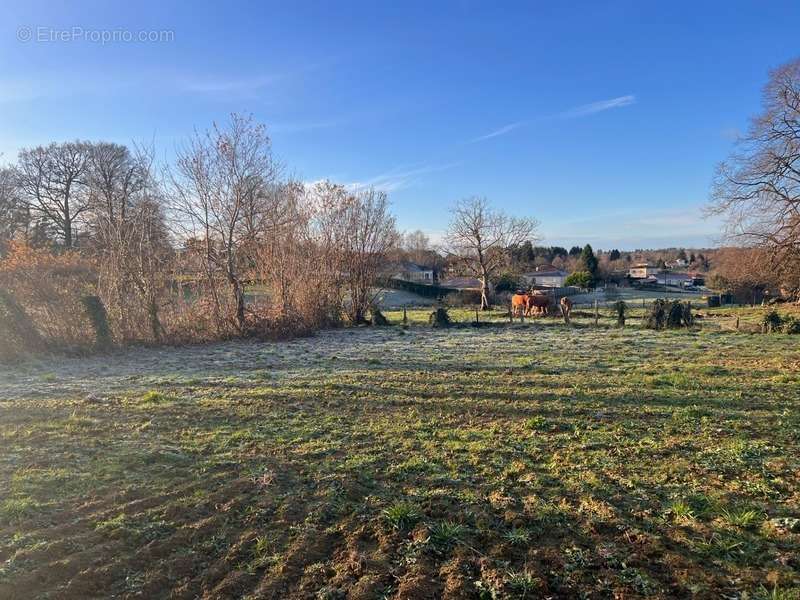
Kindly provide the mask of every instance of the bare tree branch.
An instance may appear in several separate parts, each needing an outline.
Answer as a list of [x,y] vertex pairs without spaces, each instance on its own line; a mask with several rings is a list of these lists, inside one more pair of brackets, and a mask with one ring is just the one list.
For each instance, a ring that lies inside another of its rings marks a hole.
[[464,268],[481,281],[481,309],[490,308],[489,293],[490,279],[508,259],[508,249],[528,241],[534,241],[538,223],[535,219],[511,217],[500,211],[492,210],[486,198],[472,197],[458,202],[453,209],[451,221],[445,241],[447,252],[460,261]]

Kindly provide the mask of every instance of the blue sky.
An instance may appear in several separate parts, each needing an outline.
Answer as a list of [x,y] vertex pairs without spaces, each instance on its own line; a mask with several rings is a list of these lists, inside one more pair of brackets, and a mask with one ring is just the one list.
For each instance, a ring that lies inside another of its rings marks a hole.
[[[269,126],[276,153],[296,176],[308,181],[329,178],[345,183],[369,183],[388,191],[401,228],[424,230],[437,237],[446,227],[449,207],[458,198],[480,194],[508,212],[539,218],[544,244],[591,243],[600,249],[712,244],[719,225],[701,218],[715,165],[731,151],[733,139],[759,109],[761,88],[770,69],[798,56],[799,2],[483,2],[125,2],[28,2],[3,3],[0,26],[0,152],[10,161],[20,147],[73,138],[153,142],[165,157],[193,130],[225,119],[231,111],[250,112]],[[163,42],[91,42],[104,31],[171,31]],[[64,30],[75,39],[54,40]]]

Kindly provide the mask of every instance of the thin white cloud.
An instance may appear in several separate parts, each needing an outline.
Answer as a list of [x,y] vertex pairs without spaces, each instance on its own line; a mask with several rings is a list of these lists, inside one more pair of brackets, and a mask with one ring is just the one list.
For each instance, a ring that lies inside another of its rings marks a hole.
[[255,97],[266,88],[280,83],[283,88],[287,83],[296,82],[323,68],[328,68],[336,61],[333,59],[320,62],[292,65],[273,72],[242,76],[232,76],[220,73],[210,74],[186,74],[176,79],[178,91],[210,95]]
[[525,125],[527,123],[524,121],[518,121],[520,122],[511,123],[489,133],[475,138],[469,141],[468,143],[474,143],[482,141],[496,137],[501,136],[517,129]]
[[[632,94],[582,105],[571,109],[550,117],[542,117],[543,120],[555,118],[575,118],[587,116],[608,110],[628,106],[636,103],[636,97]],[[534,121],[528,120],[526,121],[519,121],[508,124],[486,134],[472,139],[467,142],[469,144],[476,143],[507,134],[520,128],[530,125]]]
[[254,97],[266,88],[279,80],[280,76],[261,76],[242,78],[231,78],[188,74],[178,75],[157,71],[128,73],[123,76],[112,78],[100,73],[75,73],[65,82],[54,74],[44,73],[34,78],[11,80],[0,80],[0,103],[18,103],[39,100],[50,100],[68,97],[106,97],[124,93],[134,93],[144,85],[156,85],[163,93],[189,94],[226,97]]
[[636,98],[633,94],[623,96],[582,105],[566,111],[559,116],[566,118],[574,118],[586,116],[612,109],[628,106],[635,104]]
[[462,163],[457,162],[451,163],[422,165],[415,167],[398,167],[364,181],[352,182],[346,185],[351,189],[357,190],[367,188],[373,188],[387,193],[408,187],[422,176],[431,173],[447,170],[456,167]]

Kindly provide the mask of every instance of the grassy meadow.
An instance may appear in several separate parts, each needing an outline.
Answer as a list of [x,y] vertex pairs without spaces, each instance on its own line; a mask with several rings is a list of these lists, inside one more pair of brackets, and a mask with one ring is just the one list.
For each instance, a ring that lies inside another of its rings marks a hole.
[[[427,310],[410,311],[408,327],[342,329],[286,343],[232,342],[182,348],[135,349],[109,357],[45,360],[0,369],[0,598],[451,598],[799,598],[800,590],[800,336],[755,334],[731,330],[737,313],[743,325],[758,323],[759,309],[715,310],[699,330],[657,332],[638,329],[635,318],[621,331],[604,312],[596,328],[592,314],[579,313],[570,327],[552,318],[509,323],[504,310],[479,315],[483,325],[436,329],[426,326]],[[457,321],[474,320],[473,310],[452,311]],[[396,323],[403,311],[386,313]]]

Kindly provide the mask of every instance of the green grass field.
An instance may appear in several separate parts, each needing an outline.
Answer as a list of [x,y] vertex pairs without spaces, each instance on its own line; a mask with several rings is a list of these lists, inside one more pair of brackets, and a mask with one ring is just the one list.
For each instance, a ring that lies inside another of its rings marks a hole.
[[[800,580],[800,336],[730,332],[731,311],[705,319],[703,330],[658,332],[613,328],[611,318],[578,317],[570,328],[552,318],[509,325],[503,311],[479,316],[490,324],[436,330],[424,325],[428,311],[413,311],[409,327],[344,329],[286,343],[233,342],[189,348],[132,350],[112,357],[48,360],[0,370],[0,598],[532,598],[799,598]],[[758,322],[761,312],[742,309],[742,322]],[[453,311],[459,321],[474,320],[474,311]]]

